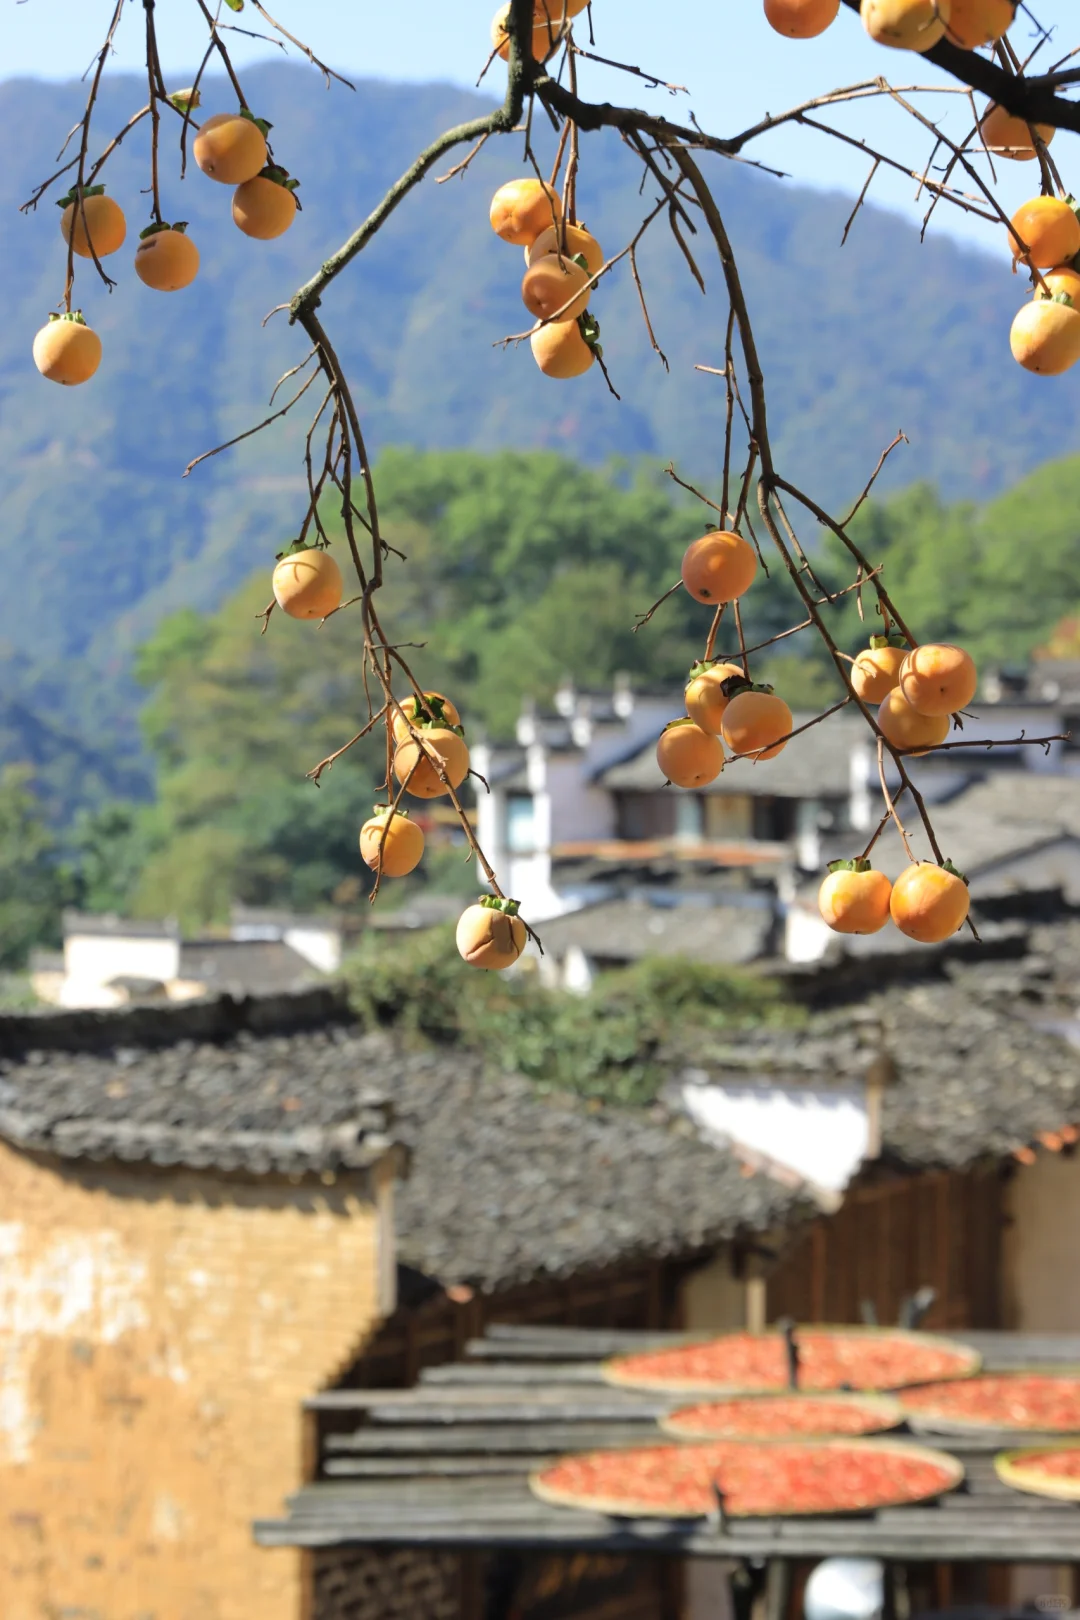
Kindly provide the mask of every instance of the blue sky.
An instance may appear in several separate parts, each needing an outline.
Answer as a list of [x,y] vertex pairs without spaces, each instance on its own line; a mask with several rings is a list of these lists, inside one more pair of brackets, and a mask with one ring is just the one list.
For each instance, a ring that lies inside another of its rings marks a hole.
[[[643,67],[687,88],[688,96],[647,89],[641,81],[588,65],[582,69],[584,94],[638,103],[685,119],[691,108],[705,128],[726,135],[832,87],[888,73],[895,86],[949,82],[917,57],[874,46],[847,10],[817,42],[788,42],[765,25],[758,0],[593,0],[598,52]],[[332,64],[353,76],[473,84],[485,58],[492,0],[275,0],[274,14]],[[60,79],[80,76],[101,41],[112,0],[0,0],[0,64],[4,76],[26,75]],[[757,156],[801,181],[857,193],[870,165],[863,155],[804,128],[792,128],[756,145]],[[930,140],[892,108],[866,104],[835,114],[837,124],[921,168],[929,154]],[[194,0],[158,0],[157,17],[167,80],[182,84],[201,55],[205,29]],[[1041,54],[1048,63],[1080,42],[1076,0],[1032,0],[1039,19],[1046,27],[1061,26],[1053,44]],[[938,209],[936,227],[997,253],[999,231],[952,210]],[[141,67],[142,6],[132,0],[118,36],[115,67]],[[870,196],[916,220],[925,208],[913,202],[914,182],[878,174]],[[1000,196],[1010,209],[1034,189],[1029,165],[1002,165]],[[924,103],[958,137],[970,126],[970,111],[960,96],[941,97]],[[1080,193],[1080,145],[1074,135],[1060,135],[1055,149],[1066,180]],[[237,64],[278,54],[263,42],[232,36]],[[1035,31],[1022,14],[1011,34],[1021,56],[1029,49]],[[236,23],[263,27],[250,5]],[[503,70],[498,63],[488,81],[497,92]]]

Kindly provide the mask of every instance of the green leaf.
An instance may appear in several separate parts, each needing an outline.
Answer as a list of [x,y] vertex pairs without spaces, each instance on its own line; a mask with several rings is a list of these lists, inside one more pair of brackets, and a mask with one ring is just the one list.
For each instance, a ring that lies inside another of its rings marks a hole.
[[239,13],[243,11],[244,7],[244,0],[225,0],[225,4],[235,13]]

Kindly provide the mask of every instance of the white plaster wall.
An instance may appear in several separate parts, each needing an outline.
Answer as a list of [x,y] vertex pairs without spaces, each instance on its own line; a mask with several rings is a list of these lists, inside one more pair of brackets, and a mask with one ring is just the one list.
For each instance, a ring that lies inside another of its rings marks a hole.
[[320,971],[333,974],[340,966],[342,955],[342,942],[340,933],[334,929],[287,928],[282,936],[285,943]]
[[176,938],[72,934],[63,942],[66,978],[79,986],[103,986],[118,977],[144,978],[165,982],[178,977],[181,942]]

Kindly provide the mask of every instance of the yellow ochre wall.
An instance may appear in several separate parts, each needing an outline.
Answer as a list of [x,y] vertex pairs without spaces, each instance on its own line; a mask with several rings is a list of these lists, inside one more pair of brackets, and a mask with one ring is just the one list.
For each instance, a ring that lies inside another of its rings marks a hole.
[[200,1173],[78,1166],[27,1156],[0,1142],[0,1617],[15,1620],[303,1620],[300,1554],[254,1547],[251,1519],[281,1514],[283,1496],[304,1480],[302,1399],[333,1381],[388,1308],[392,1253],[390,1165],[334,1183],[241,1180]]

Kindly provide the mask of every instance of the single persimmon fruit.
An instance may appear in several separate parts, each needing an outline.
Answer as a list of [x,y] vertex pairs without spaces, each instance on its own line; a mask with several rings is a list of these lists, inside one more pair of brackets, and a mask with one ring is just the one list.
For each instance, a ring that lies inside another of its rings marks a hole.
[[1073,259],[1080,251],[1080,221],[1069,202],[1057,197],[1038,196],[1023,204],[1012,216],[1009,241],[1014,260],[1027,262],[1042,270],[1051,269]]
[[[1063,293],[1072,299],[1076,308],[1080,310],[1080,272],[1068,266],[1063,265],[1043,273],[1042,281],[1052,297]],[[1041,286],[1036,288],[1035,295],[1037,299],[1042,291]]]
[[490,206],[489,215],[492,228],[501,239],[515,245],[528,246],[546,229],[562,219],[562,206],[558,193],[550,186],[534,178],[524,178],[505,183],[495,193]]
[[[990,103],[980,122],[980,132],[987,150],[995,157],[1018,161],[1032,161],[1037,155],[1029,124],[1023,119],[1010,113],[999,105]],[[1049,145],[1055,134],[1054,126],[1038,124],[1033,127],[1044,144]]]
[[411,735],[407,720],[418,726],[433,722],[459,728],[461,724],[459,712],[453,702],[440,693],[433,691],[424,691],[422,705],[415,693],[410,693],[401,701],[400,710],[392,713],[392,735],[395,746]]
[[898,684],[901,668],[907,653],[907,647],[892,645],[886,636],[873,636],[868,648],[862,650],[855,659],[851,671],[851,685],[857,697],[866,703],[877,704]]
[[731,601],[743,595],[753,582],[757,569],[757,557],[754,548],[741,536],[730,530],[714,530],[694,541],[688,546],[681,563],[681,576],[684,587],[697,600],[712,606]]
[[714,736],[719,735],[723,716],[730,700],[724,688],[726,682],[745,680],[745,674],[740,665],[722,662],[698,663],[691,670],[684,694],[687,714],[700,729]]
[[974,50],[997,41],[1006,33],[1014,21],[1016,8],[1015,0],[951,0],[946,30],[947,38],[962,49]]
[[135,271],[142,282],[152,289],[168,292],[184,289],[192,283],[198,273],[200,258],[197,247],[186,234],[186,221],[174,225],[152,226],[141,234],[134,262]]
[[[584,323],[592,320],[587,314],[575,320],[550,322],[535,329],[530,336],[530,347],[537,364],[545,375],[558,379],[568,379],[584,374],[595,362],[599,346],[586,338],[582,329]],[[598,332],[598,325],[594,320],[591,327]]]
[[804,39],[815,37],[824,32],[838,15],[840,0],[764,0],[764,13],[767,21],[775,31],[789,38]]
[[253,179],[267,164],[268,152],[265,134],[259,123],[247,112],[215,114],[204,121],[194,139],[193,154],[199,169],[210,178],[221,183],[236,186]]
[[338,564],[327,549],[310,546],[286,553],[279,559],[273,573],[272,588],[276,602],[288,616],[299,619],[324,619],[340,605],[343,593],[343,580]]
[[771,759],[782,751],[793,728],[793,718],[789,706],[768,687],[753,687],[736,694],[728,704],[721,721],[721,735],[734,756],[763,760]]
[[86,323],[80,310],[60,315],[50,314],[48,322],[35,336],[32,350],[35,366],[46,379],[72,387],[87,381],[97,370],[101,359],[102,347],[100,338]]
[[105,195],[103,186],[88,187],[83,191],[81,207],[76,187],[62,200],[61,232],[65,242],[71,242],[74,253],[85,258],[92,258],[95,254],[99,260],[117,251],[122,245],[126,236],[126,220],[123,211],[115,200]]
[[906,701],[921,715],[933,717],[942,716],[947,717],[965,708],[975,696],[978,680],[975,663],[964,649],[948,644],[926,643],[910,651],[905,658],[900,673],[899,687]]
[[878,43],[896,48],[905,48],[921,53],[933,48],[945,35],[951,12],[949,0],[861,0],[860,14],[867,33]]
[[490,970],[499,971],[512,966],[522,954],[527,940],[527,932],[523,921],[518,915],[518,902],[483,895],[476,903],[468,907],[459,918],[456,930],[456,945],[461,957],[471,965]]
[[565,257],[582,256],[585,260],[590,277],[597,275],[606,261],[602,248],[589,231],[579,225],[564,224],[559,228],[549,225],[525,250],[527,264],[531,265],[539,259],[551,254],[560,254]]
[[869,859],[859,858],[854,860],[829,863],[828,874],[819,888],[818,905],[821,917],[829,928],[839,933],[864,935],[879,932],[889,920],[892,886],[885,874],[872,868]]
[[661,734],[656,746],[656,756],[658,764],[665,777],[676,787],[691,788],[707,785],[719,775],[724,765],[724,751],[717,737],[705,731],[688,717],[670,722]]
[[296,182],[289,180],[286,171],[271,165],[253,178],[238,186],[233,196],[231,210],[234,223],[245,235],[260,240],[272,240],[284,234],[294,222],[297,211],[295,192]]
[[425,838],[422,829],[409,819],[407,810],[393,810],[388,806],[376,806],[372,817],[363,825],[359,837],[360,852],[365,863],[373,870],[381,869],[383,875],[391,878],[409,875],[418,865],[424,852]]
[[1060,293],[1052,298],[1040,297],[1037,293],[1035,298],[1021,308],[1014,319],[1010,332],[1010,346],[1014,359],[1027,370],[1040,375],[1053,376],[1063,374],[1080,360],[1080,311],[1067,293]]
[[889,912],[895,925],[907,937],[924,944],[940,943],[957,932],[966,920],[970,909],[970,898],[966,879],[948,862],[942,867],[926,860],[909,865],[893,883]]
[[586,312],[592,287],[588,272],[572,259],[549,254],[531,264],[525,273],[521,288],[522,299],[527,309],[537,319],[561,323],[575,320]]
[[[538,4],[534,9],[531,50],[535,60],[543,62],[554,52],[563,37],[562,17],[553,10],[549,16]],[[509,0],[498,9],[492,20],[490,31],[492,45],[497,55],[504,61],[508,61],[510,50],[508,23],[510,5]]]
[[899,685],[887,693],[879,706],[876,716],[878,727],[888,742],[896,749],[916,753],[926,752],[946,741],[951,724],[949,715],[931,716],[923,715],[910,706]]
[[[393,758],[393,772],[413,797],[428,799],[446,795],[451,787],[456,789],[468,773],[470,760],[469,751],[460,730],[448,725],[426,724],[417,728],[423,741],[408,736],[397,745]],[[436,762],[441,764],[449,785],[443,781]]]

